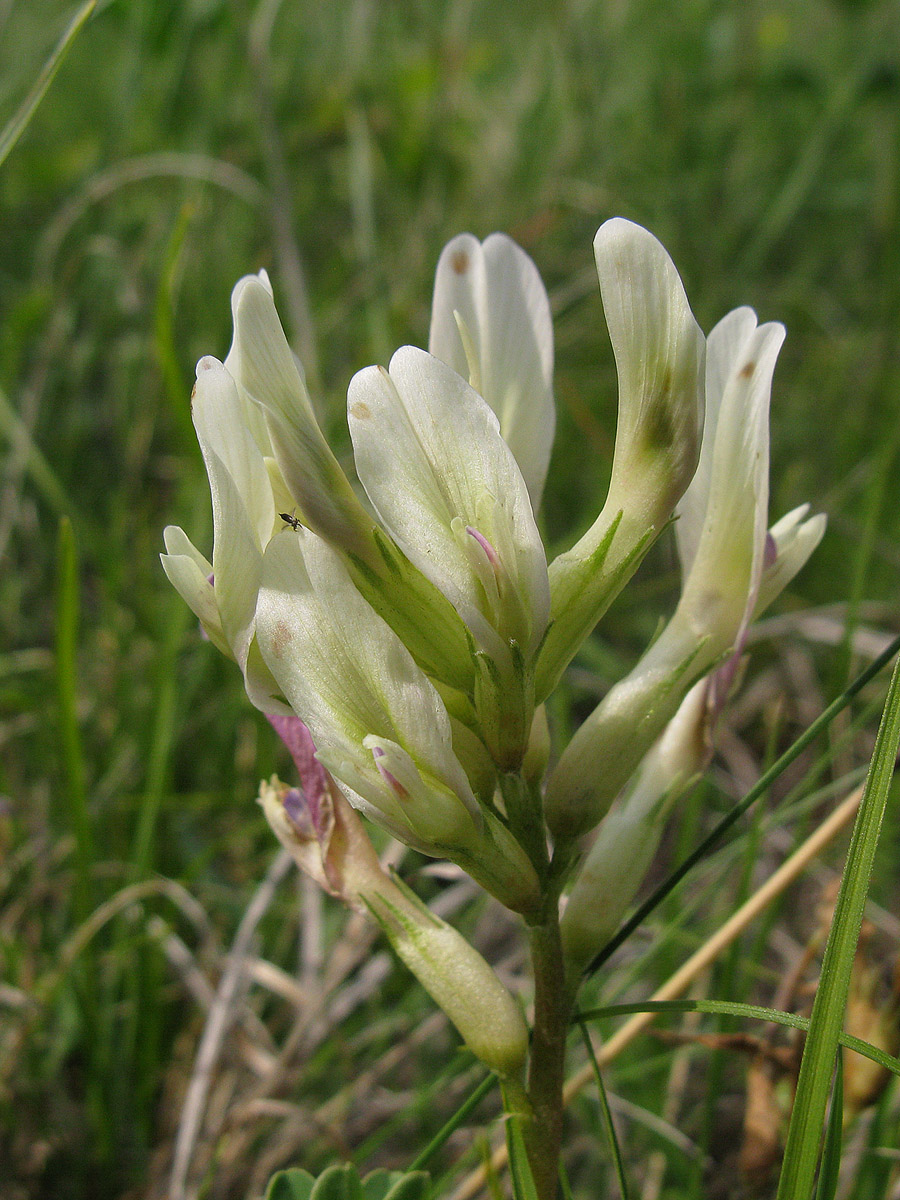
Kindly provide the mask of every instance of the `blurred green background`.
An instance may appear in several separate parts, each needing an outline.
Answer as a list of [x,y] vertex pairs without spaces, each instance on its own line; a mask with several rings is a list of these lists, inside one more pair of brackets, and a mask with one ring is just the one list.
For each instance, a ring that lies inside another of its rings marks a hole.
[[[244,699],[239,675],[202,640],[158,565],[162,526],[178,522],[207,550],[211,533],[206,483],[188,414],[194,361],[205,352],[224,356],[230,341],[229,291],[240,275],[266,267],[328,433],[347,454],[343,406],[350,375],[404,343],[426,344],[432,275],[441,246],[458,231],[511,233],[533,256],[550,291],[556,322],[559,425],[543,517],[550,547],[566,548],[602,503],[615,427],[615,375],[592,266],[591,239],[602,219],[621,214],[650,227],[672,254],[703,329],[743,302],[789,328],[772,399],[772,517],[807,499],[831,518],[825,543],[779,605],[782,612],[828,604],[831,617],[894,627],[900,554],[900,496],[896,467],[900,386],[900,18],[895,1],[565,0],[508,4],[461,0],[229,3],[224,0],[111,0],[96,7],[18,145],[0,169],[0,856],[0,1133],[0,1197],[149,1196],[175,1120],[166,1074],[184,1078],[199,1026],[146,923],[150,912],[188,936],[187,918],[159,896],[123,910],[80,948],[70,941],[100,904],[158,873],[183,883],[227,941],[274,849],[253,801],[260,776],[285,766],[267,726]],[[582,657],[553,714],[560,728],[635,659],[677,588],[671,545],[658,547]],[[76,8],[47,0],[0,1],[0,126],[16,111]],[[850,642],[803,651],[810,674],[792,719],[808,720],[854,668]],[[287,893],[265,927],[267,956],[290,964],[296,934]],[[899,833],[890,817],[880,888],[888,903]],[[312,1075],[327,1096],[330,1061]]]

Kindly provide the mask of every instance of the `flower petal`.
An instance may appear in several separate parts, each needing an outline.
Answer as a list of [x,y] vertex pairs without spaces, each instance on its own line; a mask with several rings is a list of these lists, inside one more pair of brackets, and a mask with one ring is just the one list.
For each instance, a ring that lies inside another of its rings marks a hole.
[[704,526],[708,506],[717,427],[723,398],[733,367],[752,336],[757,324],[756,314],[747,306],[733,311],[717,323],[707,339],[705,420],[697,471],[677,506],[678,518],[675,531],[683,575],[687,574],[696,554],[697,545]]
[[263,457],[245,421],[243,408],[233,380],[221,362],[208,355],[197,363],[197,377],[192,399],[192,416],[208,471],[210,455],[214,455],[231,478],[245,511],[258,548],[264,547],[272,533],[275,514],[271,485]]
[[160,555],[162,566],[169,580],[197,617],[206,633],[220,651],[230,657],[232,653],[224,634],[213,585],[210,581],[212,567],[202,555],[195,549],[180,527],[170,526],[163,531],[167,552]]
[[241,387],[263,408],[275,457],[304,523],[329,540],[367,560],[372,552],[368,531],[372,524],[319,429],[303,379],[283,331],[271,293],[260,280],[248,276],[236,289],[233,303],[235,332],[232,350]]
[[230,350],[224,361],[224,365],[236,383],[244,414],[245,422],[250,430],[262,454],[267,457],[272,455],[271,442],[266,424],[264,412],[248,394],[242,382],[241,343],[237,336],[237,313],[240,297],[247,283],[253,281],[260,284],[272,295],[272,289],[266,270],[261,270],[258,275],[245,276],[239,280],[232,290],[231,297],[231,307],[235,330]]
[[[458,819],[479,823],[480,811],[462,769],[452,751],[450,722],[439,696],[398,638],[358,593],[336,553],[310,531],[302,530],[273,539],[266,553],[257,614],[257,636],[264,657],[295,712],[308,725],[323,762],[340,778],[344,759],[353,762],[360,777],[374,782],[376,794],[384,792],[371,751],[363,743],[372,735],[398,744],[419,770],[452,795]],[[357,779],[349,785],[361,792]]]
[[[405,346],[393,356],[389,372],[375,366],[360,372],[350,381],[348,411],[358,473],[376,512],[411,561],[442,591],[458,610],[479,644],[491,654],[502,654],[505,639],[515,639],[526,654],[534,649],[543,635],[549,612],[549,589],[545,557],[523,478],[509,449],[499,433],[497,418],[481,397],[450,367],[421,350]],[[474,561],[480,553],[497,573],[499,612],[487,597],[481,571]]]
[[756,601],[754,618],[762,613],[777,597],[804,565],[823,537],[827,521],[825,514],[818,514],[804,521],[810,505],[802,505],[788,513],[772,526],[769,532],[775,546],[775,560],[764,567]]
[[697,623],[701,631],[715,633],[727,645],[734,645],[751,617],[762,572],[767,521],[769,449],[768,416],[773,372],[786,331],[779,323],[768,323],[731,342],[737,356],[732,360],[719,409],[710,467],[706,515],[679,607],[692,623]]
[[[549,300],[537,269],[528,255],[506,235],[495,232],[482,243],[467,233],[457,236],[443,249],[436,272],[429,344],[430,352],[453,368],[481,394],[499,418],[501,435],[510,447],[524,477],[534,509],[538,509],[549,462],[555,425],[555,409],[552,386],[553,366],[553,336]],[[469,355],[459,325],[461,320],[469,342]]]
[[[619,415],[610,494],[627,493],[643,460],[662,459],[667,480],[664,508],[667,516],[695,471],[703,416],[705,339],[689,307],[680,275],[661,243],[646,230],[622,218],[613,218],[599,228],[593,244],[604,310],[617,367],[619,386]],[[647,521],[656,525],[658,517]]]

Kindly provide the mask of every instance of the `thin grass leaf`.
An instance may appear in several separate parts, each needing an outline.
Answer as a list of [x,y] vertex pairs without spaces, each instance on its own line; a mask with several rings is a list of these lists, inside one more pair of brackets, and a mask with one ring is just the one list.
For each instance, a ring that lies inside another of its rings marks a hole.
[[497,1077],[490,1073],[479,1084],[426,1146],[416,1157],[406,1170],[410,1173],[423,1168],[446,1143],[452,1135],[462,1124],[483,1098],[490,1092],[497,1082]]
[[601,1115],[622,1200],[629,1200],[629,1193],[623,1158],[615,1128],[602,1076],[585,1021],[579,1019],[579,1026],[597,1084]]
[[72,43],[95,8],[96,0],[88,0],[77,12],[46,62],[34,84],[17,111],[5,126],[0,136],[0,166],[2,164],[26,128],[38,106],[42,100]]
[[900,662],[895,666],[860,807],[856,819],[824,957],[819,985],[816,993],[793,1106],[776,1200],[803,1200],[810,1195],[818,1161],[820,1140],[834,1059],[840,1038],[851,974],[877,845],[895,764],[900,731]]
[[843,1053],[837,1052],[836,1063],[831,1106],[816,1194],[816,1200],[834,1200],[839,1180],[840,1166],[843,1137]]
[[594,974],[677,886],[696,864],[711,853],[728,830],[763,796],[778,777],[851,701],[891,660],[900,648],[900,636],[896,636],[886,648],[820,715],[793,744],[760,778],[744,799],[734,806],[716,825],[697,847],[650,895],[595,957],[586,969],[585,978]]
[[[794,1013],[740,1002],[712,1000],[672,1000],[668,1001],[648,1001],[611,1005],[583,1011],[576,1015],[575,1020],[588,1021],[647,1012],[672,1013],[699,1012],[757,1019],[805,1031],[809,1029],[809,1019]],[[880,1048],[852,1035],[841,1033],[838,1039],[841,1045],[870,1059],[900,1077],[900,1058],[890,1055]]]
[[74,898],[78,921],[85,921],[91,909],[91,870],[94,859],[93,839],[86,792],[84,759],[78,717],[77,692],[77,651],[79,622],[78,569],[77,551],[71,522],[64,516],[59,524],[57,567],[56,660],[57,706],[65,792],[59,810],[62,824],[69,825],[75,838],[77,871]]
[[171,412],[185,446],[199,457],[199,450],[192,422],[189,402],[191,383],[184,375],[178,360],[174,328],[175,294],[180,262],[190,222],[195,214],[195,205],[188,201],[182,207],[169,240],[154,303],[154,340],[156,355],[163,378],[165,395]]
[[[0,433],[22,456],[27,470],[43,498],[58,515],[78,516],[71,499],[43,454],[34,441],[28,429],[5,394],[0,389]],[[79,517],[79,528],[84,524]]]

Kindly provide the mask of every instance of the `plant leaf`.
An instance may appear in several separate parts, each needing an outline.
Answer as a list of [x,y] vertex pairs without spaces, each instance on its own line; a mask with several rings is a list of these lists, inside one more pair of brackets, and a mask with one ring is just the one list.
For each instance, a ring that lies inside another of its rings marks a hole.
[[820,1140],[835,1054],[838,1048],[852,970],[874,858],[893,774],[900,732],[900,660],[893,673],[863,795],[854,828],[823,961],[819,985],[815,997],[790,1121],[776,1200],[803,1200],[810,1195],[819,1158]]
[[306,1170],[295,1169],[281,1170],[271,1177],[265,1193],[265,1200],[308,1200],[316,1181]]

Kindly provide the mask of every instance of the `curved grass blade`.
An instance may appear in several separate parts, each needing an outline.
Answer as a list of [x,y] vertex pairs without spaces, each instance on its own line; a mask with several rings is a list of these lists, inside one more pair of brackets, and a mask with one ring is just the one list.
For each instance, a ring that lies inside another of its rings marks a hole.
[[[756,1019],[806,1031],[809,1027],[810,1020],[795,1013],[739,1002],[712,1000],[687,1000],[649,1001],[617,1004],[582,1011],[574,1018],[583,1022],[639,1013],[677,1013],[698,1012]],[[841,1033],[838,1039],[841,1045],[870,1059],[900,1077],[900,1059],[861,1039],[849,1034]]]
[[623,1158],[614,1125],[602,1076],[584,1018],[579,1019],[578,1023],[594,1074],[597,1085],[602,1119],[608,1142],[611,1156],[616,1174],[621,1200],[629,1200],[629,1193]]
[[876,850],[894,768],[900,732],[900,662],[894,670],[860,807],[854,826],[832,924],[823,959],[820,981],[815,997],[795,1095],[776,1200],[805,1200],[810,1196],[818,1162],[821,1134],[834,1060],[840,1038],[850,980]]
[[94,9],[96,0],[87,0],[77,12],[44,65],[37,79],[17,111],[7,123],[0,134],[0,166],[21,136],[43,98],[72,43]]
[[711,853],[725,834],[769,788],[774,781],[818,735],[883,668],[900,649],[900,636],[896,636],[889,645],[820,715],[793,744],[760,778],[744,799],[737,804],[723,817],[690,855],[659,885],[592,960],[585,972],[585,977],[594,974],[677,886],[696,864]]

